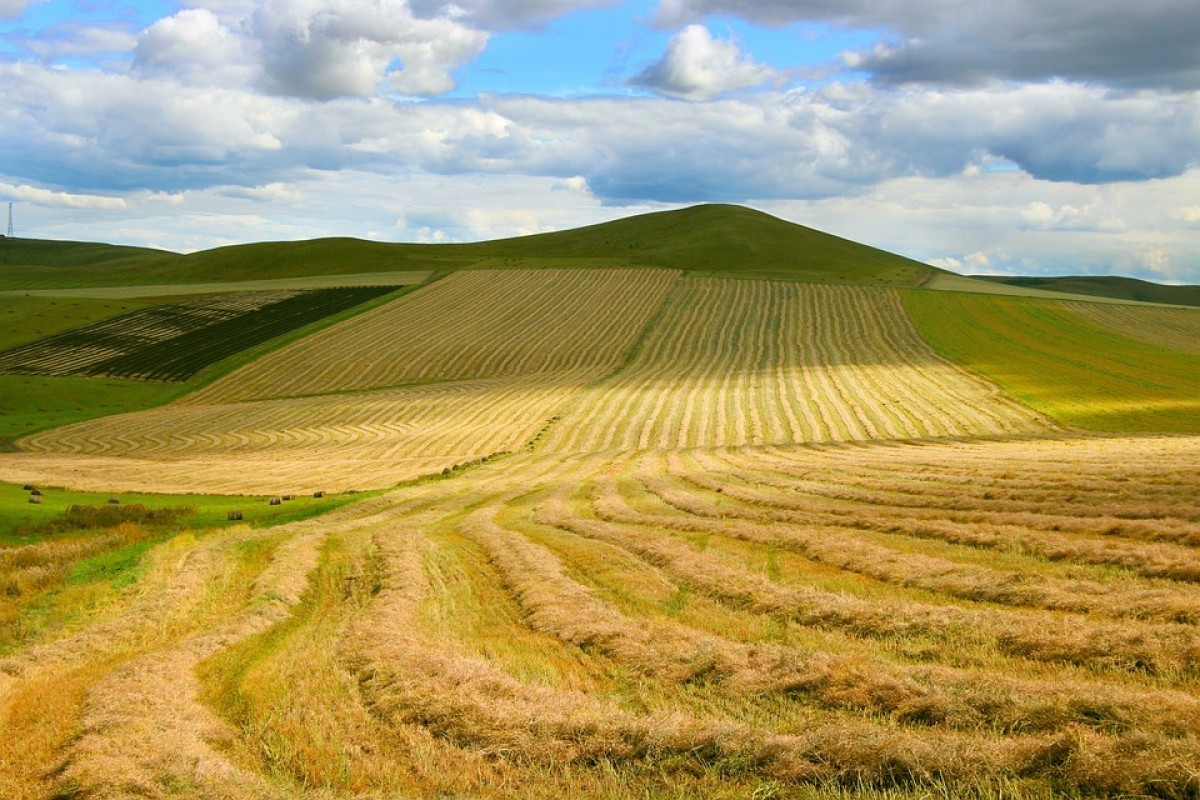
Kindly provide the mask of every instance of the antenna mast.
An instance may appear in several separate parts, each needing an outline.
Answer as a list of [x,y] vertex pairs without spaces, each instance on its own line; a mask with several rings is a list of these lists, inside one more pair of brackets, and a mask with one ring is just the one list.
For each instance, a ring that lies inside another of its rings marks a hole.
[[8,208],[7,238],[15,238],[14,234],[13,213],[13,203],[9,201]]

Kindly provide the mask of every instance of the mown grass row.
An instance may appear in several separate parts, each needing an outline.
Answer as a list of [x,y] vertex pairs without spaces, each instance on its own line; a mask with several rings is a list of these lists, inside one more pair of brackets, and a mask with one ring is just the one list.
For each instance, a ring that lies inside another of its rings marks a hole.
[[392,287],[356,287],[301,291],[263,304],[249,303],[242,307],[220,307],[220,301],[201,301],[146,309],[29,344],[0,355],[0,370],[28,374],[67,374],[126,377],[162,381],[184,381],[211,364],[307,324],[396,290]]

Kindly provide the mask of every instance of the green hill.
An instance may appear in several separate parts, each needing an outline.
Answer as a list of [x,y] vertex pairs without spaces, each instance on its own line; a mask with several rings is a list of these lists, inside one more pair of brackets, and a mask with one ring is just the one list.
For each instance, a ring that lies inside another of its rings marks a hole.
[[1159,284],[1132,278],[1113,276],[1016,277],[1004,276],[972,276],[979,279],[1001,284],[1083,295],[1147,302],[1200,306],[1200,286],[1192,285],[1175,286]]
[[43,288],[219,281],[407,270],[557,266],[664,266],[712,275],[907,286],[917,286],[936,270],[919,262],[775,218],[755,210],[730,205],[705,205],[674,211],[653,213],[566,231],[469,244],[393,244],[342,238],[235,245],[184,255],[149,249],[85,243],[14,240],[0,241],[0,289]]
[[938,270],[910,259],[789,222],[756,210],[730,205],[703,205],[680,210],[652,213],[572,230],[456,247],[483,257],[525,260],[545,258],[600,259],[638,265],[680,268],[698,273],[732,277],[745,277],[916,286]]

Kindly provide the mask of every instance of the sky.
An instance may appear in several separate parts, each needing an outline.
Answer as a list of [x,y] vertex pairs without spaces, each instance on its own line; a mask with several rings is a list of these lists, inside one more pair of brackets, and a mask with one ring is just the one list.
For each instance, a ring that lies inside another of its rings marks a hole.
[[1193,0],[999,0],[469,0],[0,0],[0,202],[12,202],[17,236],[143,245],[185,252],[238,242],[344,236],[407,242],[471,241],[562,229],[702,202],[736,203],[967,274],[1120,274],[1169,283],[1200,283],[1200,16]]

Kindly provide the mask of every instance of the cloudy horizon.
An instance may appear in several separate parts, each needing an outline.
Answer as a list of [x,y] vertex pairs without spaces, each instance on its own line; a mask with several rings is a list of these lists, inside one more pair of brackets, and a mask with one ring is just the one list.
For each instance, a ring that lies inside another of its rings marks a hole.
[[984,7],[955,0],[474,0],[88,0],[0,0],[0,202],[14,202],[18,236],[89,240],[187,251],[240,242],[342,235],[385,241],[472,241],[575,227],[640,213],[706,202],[737,203],[958,272],[1004,274],[1120,274],[1163,282],[1200,284],[1200,17],[1181,0],[1076,3],[1024,0]]

